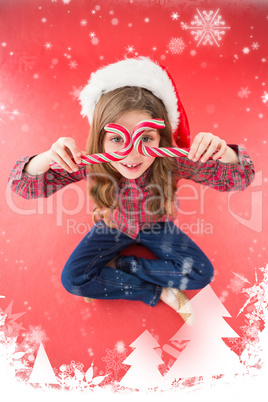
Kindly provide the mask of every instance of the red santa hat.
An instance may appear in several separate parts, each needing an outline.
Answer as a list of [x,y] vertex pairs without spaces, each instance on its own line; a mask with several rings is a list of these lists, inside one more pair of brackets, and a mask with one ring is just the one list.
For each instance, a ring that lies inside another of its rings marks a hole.
[[87,84],[80,93],[79,99],[82,107],[81,114],[88,117],[89,122],[91,125],[95,106],[102,94],[106,93],[121,87],[130,86],[136,86],[144,88],[151,91],[155,96],[161,99],[166,108],[168,116],[173,132],[173,139],[175,144],[180,147],[189,147],[190,141],[190,133],[188,121],[186,114],[182,105],[175,85],[171,77],[166,68],[145,57],[139,57],[137,58],[131,58],[122,60],[99,69],[92,74]]

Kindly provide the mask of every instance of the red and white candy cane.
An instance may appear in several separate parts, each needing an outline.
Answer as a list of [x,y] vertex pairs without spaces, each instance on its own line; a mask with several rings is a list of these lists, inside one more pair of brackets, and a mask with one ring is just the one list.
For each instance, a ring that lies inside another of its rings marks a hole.
[[134,148],[141,154],[146,156],[161,157],[172,157],[183,156],[181,155],[187,156],[189,152],[183,149],[179,148],[168,148],[160,147],[162,148],[150,147],[146,146],[142,141],[142,135],[146,130],[151,129],[161,129],[165,127],[164,120],[158,119],[148,119],[150,120],[141,121],[135,128],[132,136]]
[[[107,124],[104,128],[106,132],[118,134],[124,141],[124,147],[121,151],[106,153],[100,153],[81,157],[81,162],[77,165],[82,166],[90,164],[109,163],[109,162],[121,160],[127,157],[134,147],[139,153],[146,156],[163,157],[168,157],[187,156],[189,151],[179,148],[158,148],[145,146],[142,140],[142,134],[149,129],[161,129],[165,127],[164,120],[158,119],[148,119],[140,122],[135,128],[132,137],[130,132],[124,127],[113,123]],[[60,165],[55,162],[50,164],[50,167],[54,169],[63,169]]]
[[[81,163],[78,164],[78,166],[82,166],[90,164],[108,163],[108,162],[121,160],[125,158],[131,151],[133,147],[132,137],[130,133],[127,129],[122,126],[115,124],[109,124],[104,127],[106,132],[115,133],[121,136],[124,141],[124,147],[121,151],[106,153],[100,153],[84,156],[81,157]],[[49,165],[53,169],[64,169],[60,165],[54,162]]]

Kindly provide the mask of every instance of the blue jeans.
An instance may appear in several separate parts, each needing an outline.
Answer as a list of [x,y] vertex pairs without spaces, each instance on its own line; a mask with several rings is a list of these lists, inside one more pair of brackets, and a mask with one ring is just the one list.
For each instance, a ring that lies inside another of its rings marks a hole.
[[[188,289],[201,289],[211,282],[214,272],[212,264],[198,246],[172,222],[156,223],[149,227],[140,231],[136,239],[131,238],[119,231],[106,226],[102,221],[93,227],[77,246],[68,259],[62,273],[62,284],[68,292],[80,296],[98,299],[116,299],[139,300],[151,306],[155,306],[160,298],[162,287],[171,287],[183,290]],[[137,258],[135,255],[127,256],[120,255],[116,261],[116,269],[105,265],[118,254],[121,250],[135,243],[144,246],[152,252],[158,259]]]

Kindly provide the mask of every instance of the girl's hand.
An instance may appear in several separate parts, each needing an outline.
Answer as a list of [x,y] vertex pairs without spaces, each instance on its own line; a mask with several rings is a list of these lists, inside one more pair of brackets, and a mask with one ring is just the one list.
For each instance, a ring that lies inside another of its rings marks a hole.
[[50,163],[56,162],[64,169],[70,173],[78,171],[78,167],[79,166],[75,165],[81,163],[81,156],[86,155],[86,151],[81,151],[76,144],[75,140],[70,137],[60,137],[52,146],[48,152],[50,161]]
[[199,132],[194,139],[189,152],[188,157],[191,160],[195,162],[199,160],[203,163],[207,161],[211,156],[213,160],[221,159],[226,152],[228,148],[225,141],[214,135],[210,133]]

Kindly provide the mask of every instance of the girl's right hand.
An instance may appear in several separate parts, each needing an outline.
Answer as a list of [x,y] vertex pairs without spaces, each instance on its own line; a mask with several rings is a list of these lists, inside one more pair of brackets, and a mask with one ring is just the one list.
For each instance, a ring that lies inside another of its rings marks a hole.
[[81,156],[86,155],[86,151],[81,151],[77,145],[74,139],[70,137],[61,137],[54,143],[53,143],[51,148],[48,153],[49,155],[50,163],[56,162],[58,164],[64,169],[70,173],[78,171],[78,167],[77,164],[81,163]]

